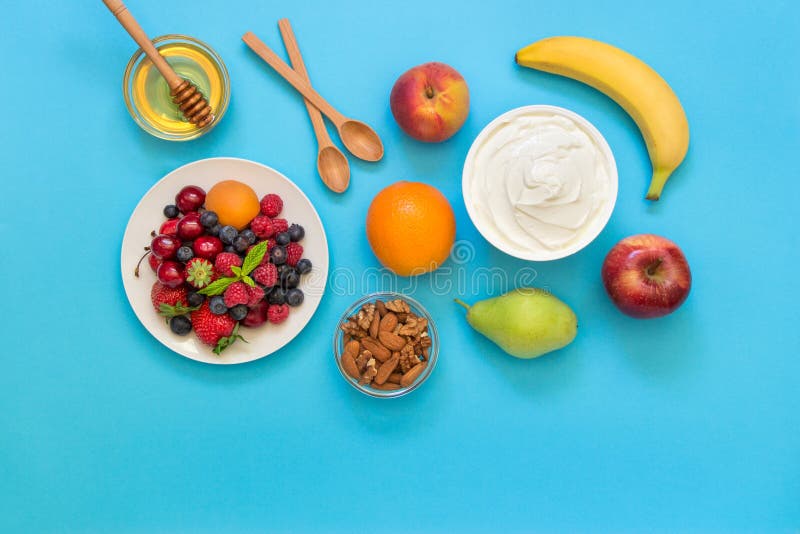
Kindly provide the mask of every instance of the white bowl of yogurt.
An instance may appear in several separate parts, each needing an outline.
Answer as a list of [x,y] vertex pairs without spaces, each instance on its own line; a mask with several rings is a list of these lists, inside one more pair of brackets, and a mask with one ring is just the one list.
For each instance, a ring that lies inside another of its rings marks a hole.
[[532,105],[514,109],[499,116],[483,129],[472,144],[464,165],[462,180],[463,196],[469,216],[481,234],[494,246],[506,253],[525,260],[547,261],[566,257],[582,249],[597,237],[608,221],[615,205],[618,188],[618,175],[615,161],[609,145],[599,131],[582,116],[563,108],[545,105]]

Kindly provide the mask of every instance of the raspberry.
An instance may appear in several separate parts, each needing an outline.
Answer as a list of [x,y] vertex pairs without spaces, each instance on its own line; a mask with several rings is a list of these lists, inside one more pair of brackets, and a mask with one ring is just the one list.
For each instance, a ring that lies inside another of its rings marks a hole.
[[280,305],[274,304],[269,306],[267,314],[268,321],[273,324],[279,324],[283,322],[288,318],[289,314],[289,309],[288,305],[284,304]]
[[250,300],[250,295],[247,284],[243,282],[234,282],[224,291],[224,304],[229,308],[241,304],[247,304]]
[[272,219],[273,228],[275,234],[277,234],[288,231],[288,223],[285,219],[279,218],[275,218],[277,219]]
[[256,236],[262,239],[272,237],[275,233],[273,222],[269,217],[262,215],[258,215],[250,222],[250,229],[254,232]]
[[249,286],[248,284],[247,288],[249,296],[249,300],[246,305],[251,308],[255,306],[264,298],[265,294],[264,290],[258,286]]
[[233,265],[240,267],[242,264],[242,258],[236,254],[231,252],[223,252],[218,254],[215,260],[214,268],[217,273],[222,276],[232,277],[235,274],[230,269]]
[[291,266],[294,267],[297,263],[302,257],[303,251],[303,247],[298,243],[294,242],[290,242],[286,247],[286,251],[287,255],[286,263]]
[[270,263],[266,263],[257,267],[252,271],[251,276],[255,281],[269,288],[273,287],[277,283],[278,275],[277,269],[275,265]]
[[272,218],[276,217],[282,211],[283,203],[281,197],[275,194],[267,194],[261,199],[260,203],[261,213],[266,216]]

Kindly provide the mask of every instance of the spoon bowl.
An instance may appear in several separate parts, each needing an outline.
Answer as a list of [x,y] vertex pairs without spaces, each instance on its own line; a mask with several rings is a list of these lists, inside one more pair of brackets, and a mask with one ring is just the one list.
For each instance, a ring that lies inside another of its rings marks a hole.
[[354,155],[362,160],[374,162],[379,160],[383,157],[384,151],[383,145],[380,138],[376,132],[366,124],[360,121],[352,119],[346,119],[338,128],[340,137],[346,148]]
[[336,146],[328,145],[319,149],[317,160],[317,167],[319,175],[325,184],[334,192],[341,193],[345,191],[349,186],[350,174],[349,164],[347,158]]

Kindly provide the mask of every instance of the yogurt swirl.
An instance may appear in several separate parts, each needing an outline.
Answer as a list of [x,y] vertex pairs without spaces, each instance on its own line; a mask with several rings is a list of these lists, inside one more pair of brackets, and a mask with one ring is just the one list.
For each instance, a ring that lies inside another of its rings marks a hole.
[[539,259],[551,259],[567,255],[581,248],[597,235],[609,217],[616,195],[616,168],[607,145],[600,134],[588,123],[559,108],[535,106],[512,111],[492,123],[479,135],[468,156],[464,172],[464,194],[470,213],[478,227],[488,239],[507,252],[523,257],[535,256]]

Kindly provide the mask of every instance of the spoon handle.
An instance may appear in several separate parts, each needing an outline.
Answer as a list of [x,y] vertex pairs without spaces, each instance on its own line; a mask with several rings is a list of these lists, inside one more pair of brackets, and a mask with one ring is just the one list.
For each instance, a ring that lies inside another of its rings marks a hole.
[[[309,85],[311,84],[309,76],[306,68],[295,36],[291,25],[288,19],[284,18],[279,20],[278,25],[293,68]],[[329,134],[325,126],[323,118],[319,110],[306,99],[304,100],[313,129],[317,138],[318,144],[321,148],[333,144]]]
[[117,19],[122,26],[142,49],[168,83],[170,89],[174,89],[184,82],[157,50],[147,35],[127,8],[122,0],[102,0],[106,6]]
[[338,127],[343,123],[347,121],[346,117],[340,113],[321,96],[298,74],[288,65],[275,54],[267,45],[250,31],[243,35],[242,39],[251,49],[277,72],[320,111],[324,114]]

